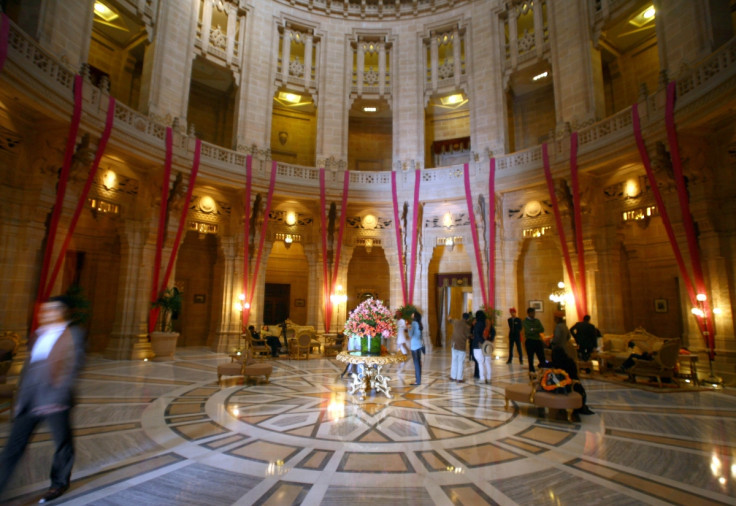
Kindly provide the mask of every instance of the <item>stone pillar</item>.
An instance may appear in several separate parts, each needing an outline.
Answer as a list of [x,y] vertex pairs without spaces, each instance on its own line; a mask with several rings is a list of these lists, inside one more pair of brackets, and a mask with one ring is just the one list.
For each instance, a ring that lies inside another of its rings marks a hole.
[[281,64],[282,82],[286,85],[288,85],[289,72],[290,56],[290,52],[291,38],[292,32],[289,28],[284,28],[283,34],[281,54]]
[[439,43],[436,35],[432,35],[430,41],[431,69],[431,81],[432,91],[436,92],[438,85],[438,65],[439,67],[438,45]]
[[[94,14],[91,1],[71,2],[67,0],[45,0],[42,4],[38,32],[31,36],[37,36],[42,47],[63,61],[67,61],[72,68],[79,69],[83,63],[87,62]],[[17,2],[18,5],[25,2]]]
[[227,24],[226,30],[227,30],[226,46],[227,66],[230,67],[234,52],[237,18],[237,8],[231,4],[226,4]]
[[[417,47],[416,41],[410,38],[402,38],[394,45],[393,54],[393,84],[394,96],[392,101],[393,105],[393,157],[394,161],[404,165],[408,169],[415,169],[411,162],[418,163],[421,168],[424,164],[424,109],[425,73],[419,70],[426,68],[426,58],[422,49]],[[432,75],[436,75],[436,67]]]
[[[505,110],[503,85],[504,61],[497,45],[503,42],[503,24],[497,11],[489,15],[481,12],[479,5],[473,4],[473,17],[474,29],[466,31],[466,46],[473,57],[473,67],[468,74],[468,83],[470,98],[470,132],[472,149],[476,153],[492,153],[499,154],[505,152],[506,119],[497,112]],[[487,155],[480,157],[485,162]]]
[[535,48],[537,57],[541,59],[544,53],[544,19],[542,10],[540,5],[534,5],[533,8],[534,28]]
[[[558,130],[566,123],[576,126],[596,119],[604,114],[603,110],[598,111],[597,107],[604,107],[603,87],[597,90],[595,84],[602,81],[602,71],[599,61],[597,68],[593,68],[594,49],[588,32],[588,20],[583,2],[551,2],[547,4],[550,33],[550,46],[556,117]],[[574,75],[576,79],[570,79]]]
[[306,34],[305,39],[304,73],[304,90],[308,92],[310,87],[311,81],[311,76],[313,61],[312,63],[313,43],[313,34]]
[[512,69],[516,69],[518,62],[518,35],[517,16],[516,7],[510,6],[508,10],[508,28],[510,63]]
[[[168,119],[180,118],[180,125],[186,124],[192,62],[194,57],[194,37],[196,32],[197,14],[194,4],[190,2],[162,2],[159,6],[160,10],[154,40],[146,54],[146,60],[153,56],[151,66],[145,65],[141,81],[141,104],[146,104],[146,112],[153,115],[155,119],[168,123]],[[202,34],[203,44],[209,39]],[[203,33],[207,25],[203,22]]]
[[[111,332],[104,354],[105,358],[116,360],[131,359],[134,346],[141,338],[147,335],[147,323],[150,295],[150,274],[153,264],[153,251],[155,247],[155,237],[153,237],[154,243],[150,244],[149,224],[145,221],[126,220],[121,223],[119,234],[121,242],[120,253],[120,264],[116,312]],[[149,275],[140,275],[148,271]]]
[[203,54],[207,54],[208,50],[211,27],[212,10],[213,6],[212,2],[208,1],[203,1],[203,8],[201,24],[201,30],[200,34],[201,40],[201,49]]
[[461,74],[461,43],[459,31],[458,32],[457,28],[453,30],[453,52],[454,74],[454,80],[455,86],[460,86]]
[[357,47],[357,53],[356,76],[357,92],[360,97],[362,95],[363,87],[364,74],[365,56],[365,41],[359,41]]
[[318,71],[319,77],[318,85],[319,91],[318,97],[316,154],[317,166],[324,166],[324,161],[333,157],[338,161],[347,161],[347,141],[349,106],[350,72],[346,70],[353,68],[352,53],[349,42],[345,40],[343,34],[331,33],[321,38],[320,62]]
[[223,266],[222,304],[218,327],[215,334],[214,352],[224,353],[240,347],[240,335],[242,331],[242,317],[240,312],[236,310],[236,305],[239,301],[239,295],[245,292],[242,288],[242,272],[243,260],[242,253],[241,242],[235,236],[219,236]]
[[386,44],[382,42],[378,44],[379,58],[379,96],[383,97],[385,92],[386,72]]
[[304,253],[307,260],[308,269],[307,314],[307,320],[306,325],[312,325],[319,333],[325,327],[321,326],[323,310],[321,293],[322,271],[321,257],[316,243],[303,245]]

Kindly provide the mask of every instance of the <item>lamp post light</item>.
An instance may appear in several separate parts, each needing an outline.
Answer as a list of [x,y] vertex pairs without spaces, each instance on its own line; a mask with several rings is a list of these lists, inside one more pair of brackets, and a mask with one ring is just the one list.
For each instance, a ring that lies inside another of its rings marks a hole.
[[334,293],[330,295],[330,299],[333,305],[333,306],[337,306],[337,310],[335,312],[335,324],[337,329],[339,318],[339,308],[340,304],[345,304],[347,300],[347,295],[341,284],[340,286],[338,284]]
[[239,319],[241,327],[241,332],[239,340],[239,345],[245,331],[247,322],[243,322],[243,314],[244,310],[250,308],[250,304],[245,301],[245,295],[246,294],[243,293],[239,294],[239,301],[235,303],[235,307],[240,313],[240,317]]
[[565,287],[564,282],[560,281],[557,286],[557,288],[550,294],[549,299],[553,302],[557,304],[557,311],[563,311],[565,307],[567,300],[568,293]]
[[[691,308],[691,313],[701,320],[702,328],[702,332],[708,347],[708,352],[710,375],[703,382],[717,388],[723,385],[723,379],[715,375],[713,369],[713,351],[711,347],[711,332],[715,330],[709,328],[708,310],[705,304],[707,298],[705,293],[700,293],[696,295],[697,303],[697,307]],[[714,315],[722,314],[720,308],[712,308],[711,313]]]

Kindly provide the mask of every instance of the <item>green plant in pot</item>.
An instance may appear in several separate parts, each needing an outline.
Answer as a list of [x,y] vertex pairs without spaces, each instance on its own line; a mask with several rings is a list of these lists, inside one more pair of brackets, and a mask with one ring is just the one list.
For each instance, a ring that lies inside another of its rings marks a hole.
[[158,298],[152,305],[153,308],[159,308],[159,312],[156,325],[157,330],[151,333],[151,343],[155,356],[154,360],[161,361],[173,360],[173,356],[175,351],[179,333],[173,331],[173,317],[181,311],[182,303],[182,293],[175,287],[170,287],[160,293]]

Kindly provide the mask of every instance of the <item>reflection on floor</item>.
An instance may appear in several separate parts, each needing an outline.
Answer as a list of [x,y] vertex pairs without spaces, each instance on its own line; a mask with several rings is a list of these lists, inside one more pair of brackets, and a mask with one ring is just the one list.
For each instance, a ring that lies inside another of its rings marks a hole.
[[[246,384],[234,377],[218,386],[215,367],[230,358],[201,349],[178,349],[175,363],[117,362],[91,358],[79,383],[79,403],[74,412],[77,458],[71,489],[57,503],[106,505],[257,504],[465,504],[733,504],[736,493],[736,401],[733,390],[659,393],[584,378],[590,406],[596,413],[570,425],[563,417],[547,416],[523,404],[504,409],[503,384],[526,381],[526,368],[494,360],[492,385],[449,382],[450,355],[440,351],[426,355],[422,385],[413,388],[414,367],[408,362],[402,372],[392,368],[393,399],[373,395],[360,404],[347,393],[340,362],[314,357],[307,361],[278,360],[270,383]],[[48,470],[53,443],[43,427],[29,447],[4,497],[11,504],[35,503],[48,486]],[[0,412],[0,445],[4,446],[10,426],[8,412]]]

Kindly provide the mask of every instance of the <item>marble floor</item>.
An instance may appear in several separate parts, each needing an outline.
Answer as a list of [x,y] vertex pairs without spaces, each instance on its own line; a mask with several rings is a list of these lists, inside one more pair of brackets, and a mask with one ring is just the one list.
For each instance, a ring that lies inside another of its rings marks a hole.
[[[361,403],[347,393],[347,381],[339,378],[343,364],[314,355],[307,361],[276,360],[270,383],[243,383],[242,378],[229,378],[217,385],[216,364],[230,361],[228,356],[197,348],[177,350],[174,363],[112,361],[90,357],[78,384],[79,402],[73,414],[77,455],[71,490],[54,503],[109,505],[201,505],[372,504],[431,505],[526,504],[545,505],[590,504],[736,504],[736,395],[734,390],[655,392],[584,378],[592,414],[572,423],[519,403],[504,409],[503,385],[527,380],[526,368],[494,360],[492,385],[449,382],[450,355],[439,350],[426,356],[421,386],[411,386],[415,375],[410,362],[400,371],[390,368],[394,396],[370,395]],[[34,438],[2,499],[8,504],[36,503],[47,486],[53,444],[44,426]],[[4,446],[10,426],[8,409],[0,412],[0,446]]]

